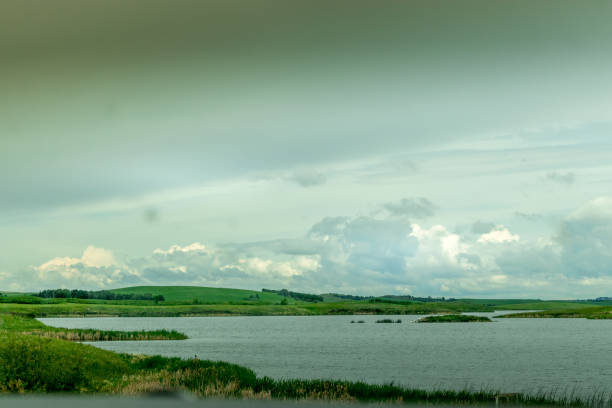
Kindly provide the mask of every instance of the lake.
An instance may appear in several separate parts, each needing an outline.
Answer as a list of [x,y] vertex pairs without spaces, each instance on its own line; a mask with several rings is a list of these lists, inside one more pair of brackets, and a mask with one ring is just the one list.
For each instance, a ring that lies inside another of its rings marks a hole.
[[[505,392],[572,391],[585,396],[599,391],[612,392],[612,320],[562,319],[494,319],[495,323],[448,323],[416,324],[411,322],[422,316],[308,316],[137,318],[45,318],[38,320],[55,327],[127,330],[175,329],[191,337],[183,341],[153,341],[95,342],[91,344],[111,351],[228,361],[252,368],[258,375],[278,378],[328,378],[381,383],[391,382],[416,388],[473,389],[493,389]],[[402,324],[376,324],[375,321],[383,318],[402,319]],[[491,317],[498,313],[474,313]],[[350,322],[364,319],[364,325]]]

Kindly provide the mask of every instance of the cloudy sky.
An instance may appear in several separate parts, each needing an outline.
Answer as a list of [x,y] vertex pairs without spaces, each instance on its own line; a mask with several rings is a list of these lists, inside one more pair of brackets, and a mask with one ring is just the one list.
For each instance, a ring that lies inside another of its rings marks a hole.
[[612,296],[612,30],[611,2],[468,1],[389,1],[379,8],[365,2],[205,1],[8,1],[0,6],[0,291],[51,288],[110,288],[141,284],[181,284],[258,289],[263,287],[371,295],[406,294],[438,296],[576,298]]

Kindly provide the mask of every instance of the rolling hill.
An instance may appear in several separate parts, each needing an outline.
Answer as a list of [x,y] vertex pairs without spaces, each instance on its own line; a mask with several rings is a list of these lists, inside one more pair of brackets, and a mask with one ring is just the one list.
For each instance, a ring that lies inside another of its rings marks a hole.
[[[127,294],[142,294],[149,293],[153,295],[162,295],[169,302],[192,302],[195,300],[204,304],[217,304],[236,303],[251,302],[260,303],[277,304],[286,297],[274,293],[262,292],[249,290],[221,288],[190,286],[135,286],[110,290],[109,292]],[[289,303],[294,303],[292,298],[288,298]]]

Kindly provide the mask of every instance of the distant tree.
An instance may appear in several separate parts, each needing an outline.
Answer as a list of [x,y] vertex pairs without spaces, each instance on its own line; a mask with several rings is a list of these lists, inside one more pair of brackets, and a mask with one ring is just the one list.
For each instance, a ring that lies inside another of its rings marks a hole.
[[153,299],[156,305],[157,304],[160,302],[166,301],[163,295],[155,295],[153,298]]
[[287,299],[285,298],[283,298],[280,303],[282,305],[287,305],[288,303]]

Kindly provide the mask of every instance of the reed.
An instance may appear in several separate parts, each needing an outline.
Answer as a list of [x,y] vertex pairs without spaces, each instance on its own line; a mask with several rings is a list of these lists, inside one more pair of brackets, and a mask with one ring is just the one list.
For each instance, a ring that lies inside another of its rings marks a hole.
[[416,321],[418,323],[455,323],[478,322],[492,322],[492,320],[487,317],[482,316],[478,316],[458,314],[450,314],[446,315],[437,315],[429,316],[421,318]]

